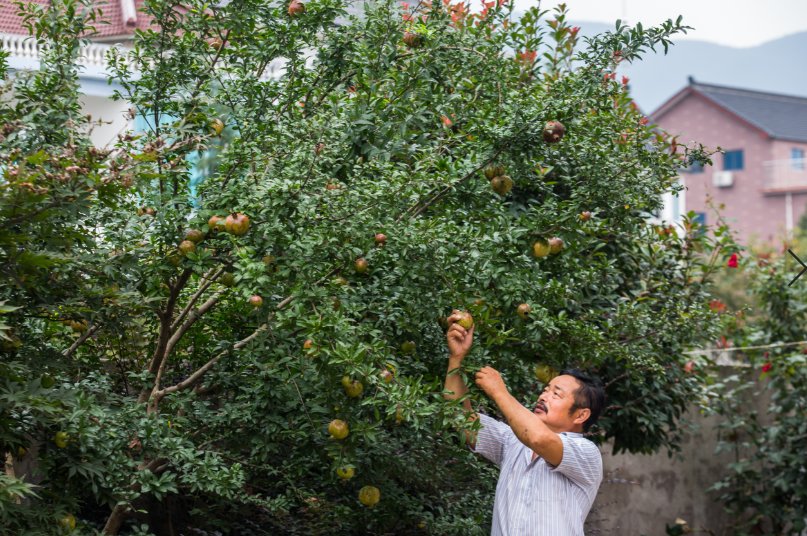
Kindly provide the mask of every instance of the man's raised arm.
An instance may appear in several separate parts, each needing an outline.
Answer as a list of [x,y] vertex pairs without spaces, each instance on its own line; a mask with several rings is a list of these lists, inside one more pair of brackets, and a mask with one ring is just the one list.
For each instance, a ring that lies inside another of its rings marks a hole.
[[[468,391],[459,370],[463,360],[470,350],[473,339],[473,326],[467,330],[457,323],[460,317],[458,310],[454,310],[448,318],[449,328],[447,334],[447,339],[449,352],[448,367],[444,388],[446,400],[456,400],[466,395]],[[463,403],[463,407],[472,420],[477,420],[478,416],[471,406],[470,400],[466,399]],[[465,430],[466,442],[475,449],[475,438],[472,432]]]

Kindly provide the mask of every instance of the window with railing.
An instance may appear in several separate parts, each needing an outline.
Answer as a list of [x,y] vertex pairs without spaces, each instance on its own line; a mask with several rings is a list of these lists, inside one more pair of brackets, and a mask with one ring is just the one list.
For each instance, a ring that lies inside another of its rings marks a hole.
[[805,153],[804,149],[800,148],[791,148],[791,168],[795,170],[805,170]]

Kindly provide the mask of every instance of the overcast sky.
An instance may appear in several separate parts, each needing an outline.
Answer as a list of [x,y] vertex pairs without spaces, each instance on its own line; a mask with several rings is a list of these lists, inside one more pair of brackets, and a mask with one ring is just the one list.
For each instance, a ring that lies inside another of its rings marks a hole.
[[[695,29],[686,35],[674,39],[697,39],[737,47],[748,47],[801,31],[807,31],[807,0],[588,0],[566,0],[570,18],[575,21],[589,21],[611,23],[620,18],[632,24],[640,22],[645,25],[652,25],[683,14],[683,23]],[[538,0],[514,0],[517,12],[538,4]],[[554,8],[562,0],[542,0],[541,8]]]

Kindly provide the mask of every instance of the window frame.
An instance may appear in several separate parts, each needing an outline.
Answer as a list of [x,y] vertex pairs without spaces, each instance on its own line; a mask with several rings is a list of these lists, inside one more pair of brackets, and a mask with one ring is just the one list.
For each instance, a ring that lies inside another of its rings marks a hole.
[[[805,170],[805,149],[800,147],[792,147],[791,150],[791,158],[790,156],[791,169],[796,170]],[[796,156],[798,154],[801,156]]]
[[[725,171],[742,171],[744,168],[744,149],[736,149],[734,150],[728,150],[723,153],[723,164],[722,169]],[[734,160],[739,158],[739,162],[735,164]]]

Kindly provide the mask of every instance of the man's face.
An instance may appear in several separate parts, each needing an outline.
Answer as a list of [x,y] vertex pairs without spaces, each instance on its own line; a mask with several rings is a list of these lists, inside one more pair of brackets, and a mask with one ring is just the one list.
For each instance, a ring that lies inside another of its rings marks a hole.
[[574,403],[574,395],[579,386],[579,382],[573,376],[561,375],[550,381],[540,396],[533,411],[551,430],[557,433],[567,431],[582,431],[582,423],[574,421],[579,418],[581,410],[576,410],[573,415],[569,413]]

